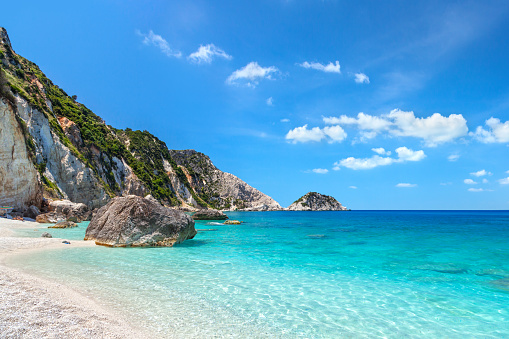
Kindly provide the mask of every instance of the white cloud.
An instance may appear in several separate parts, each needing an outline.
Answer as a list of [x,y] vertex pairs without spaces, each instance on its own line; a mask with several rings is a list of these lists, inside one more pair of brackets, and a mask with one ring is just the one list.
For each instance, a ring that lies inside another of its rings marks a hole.
[[305,63],[299,64],[298,65],[307,69],[311,68],[317,70],[330,73],[341,73],[339,61],[337,61],[334,65],[331,61],[329,64],[325,65],[321,64],[322,63],[312,62],[310,63],[306,61]]
[[357,186],[349,186],[350,189],[357,189]]
[[369,78],[366,74],[362,73],[356,73],[355,76],[355,82],[358,83],[364,83],[369,84],[370,82]]
[[396,149],[396,153],[398,154],[398,158],[399,158],[398,162],[413,161],[419,161],[423,160],[426,156],[423,150],[415,151],[411,150],[406,147],[400,147]]
[[427,118],[416,118],[413,112],[407,112],[396,109],[391,111],[386,117],[393,121],[396,128],[390,131],[393,135],[400,136],[404,136],[422,138],[427,146],[433,147],[441,143],[448,142],[468,134],[468,129],[465,118],[460,114],[452,114],[447,117],[443,116],[439,113],[435,113]]
[[188,58],[192,61],[199,63],[211,63],[214,56],[217,56],[228,60],[232,60],[232,56],[227,54],[225,51],[217,47],[213,44],[208,44],[204,46],[202,44],[197,51],[189,55]]
[[324,169],[318,168],[317,169],[313,169],[312,171],[313,173],[322,174],[327,174],[329,172],[328,169]]
[[476,172],[470,173],[472,175],[478,177],[489,175],[492,175],[492,173],[487,171],[483,169],[481,170]]
[[347,133],[338,125],[334,126],[328,126],[324,128],[323,129],[324,134],[328,136],[330,138],[329,143],[340,142],[344,140],[347,136]]
[[488,179],[484,178],[483,177],[482,183],[486,184],[487,183],[489,182]]
[[311,129],[307,129],[307,124],[303,126],[295,128],[287,133],[286,138],[287,140],[291,140],[293,143],[302,142],[318,142],[325,138],[324,132],[320,128],[316,127]]
[[378,154],[381,155],[391,155],[391,151],[386,151],[384,148],[380,147],[378,148],[372,148],[372,152],[373,151]]
[[325,124],[353,125],[355,125],[361,130],[369,130],[377,132],[387,129],[393,124],[391,122],[381,117],[373,116],[360,112],[356,118],[345,116],[347,115],[342,115],[338,118],[339,117],[322,117]]
[[266,100],[266,104],[269,106],[273,106],[273,99],[274,98],[270,97]]
[[181,52],[172,49],[167,41],[161,36],[156,34],[151,30],[150,30],[148,34],[144,34],[139,31],[136,31],[137,34],[143,37],[143,44],[148,45],[152,45],[157,47],[165,54],[170,57],[176,57],[178,58],[182,56]]
[[440,185],[445,186],[452,185],[452,182],[447,182],[443,183],[440,183]]
[[396,151],[398,158],[384,157],[380,157],[379,155],[375,155],[370,158],[358,158],[350,157],[346,158],[334,163],[334,170],[338,170],[342,167],[349,168],[355,170],[363,170],[370,169],[381,166],[385,166],[390,165],[394,163],[401,163],[409,161],[419,161],[423,160],[426,156],[422,150],[414,151],[405,147],[399,147]]
[[477,192],[490,191],[494,191],[490,189],[476,188],[469,188],[468,191],[473,192]]
[[508,177],[506,178],[505,178],[498,180],[500,184],[505,185],[509,184],[509,177]]
[[315,127],[311,129],[307,129],[307,124],[303,126],[295,128],[287,133],[286,138],[287,140],[291,140],[293,143],[302,142],[317,142],[322,140],[327,139],[329,143],[341,142],[347,137],[347,133],[339,126],[328,126],[322,129]]
[[398,183],[395,187],[403,188],[407,188],[416,187],[417,185],[418,184],[402,183]]
[[285,123],[286,123],[290,122],[290,119],[284,118],[279,121]]
[[475,132],[469,133],[478,140],[484,143],[509,143],[509,120],[502,124],[499,119],[491,117],[490,119],[486,120],[485,125],[489,128],[485,129],[479,125]]
[[447,159],[449,160],[447,161],[453,162],[457,161],[460,157],[460,155],[456,154],[453,154],[449,155]]
[[238,84],[238,81],[247,81],[246,85],[251,87],[255,87],[261,79],[272,79],[272,73],[278,73],[279,71],[276,67],[272,66],[268,67],[263,67],[259,66],[257,62],[251,62],[244,67],[240,69],[235,71],[227,78],[226,83],[231,85]]
[[471,179],[465,179],[464,182],[465,184],[472,185],[476,184],[478,183]]

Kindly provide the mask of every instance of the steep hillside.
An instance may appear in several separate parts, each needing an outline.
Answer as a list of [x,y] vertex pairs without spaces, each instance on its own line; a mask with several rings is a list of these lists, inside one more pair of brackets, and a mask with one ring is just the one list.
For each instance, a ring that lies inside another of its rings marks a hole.
[[342,211],[349,210],[345,207],[334,198],[333,197],[314,192],[309,192],[300,198],[290,205],[287,209],[294,211]]
[[[149,193],[165,205],[204,208],[211,207],[223,209],[281,209],[278,203],[233,175],[222,172],[215,167],[207,156],[194,151],[170,151],[165,143],[146,131],[120,130],[108,125],[89,109],[56,85],[44,75],[37,65],[13,52],[6,30],[0,27],[0,82],[4,81],[0,91],[0,113],[4,117],[0,135],[0,191],[0,203],[23,207],[40,200],[41,192],[47,197],[68,199],[75,202],[82,202],[93,208],[104,205],[111,197],[129,194],[143,196]],[[9,199],[1,198],[10,195]]]

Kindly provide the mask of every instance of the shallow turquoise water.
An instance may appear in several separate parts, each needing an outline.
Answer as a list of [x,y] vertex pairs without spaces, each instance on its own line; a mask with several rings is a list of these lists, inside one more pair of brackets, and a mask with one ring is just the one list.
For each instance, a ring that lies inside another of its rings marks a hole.
[[[197,222],[196,229],[202,229],[195,238],[173,248],[129,249],[115,249],[103,247],[83,248],[62,245],[62,249],[14,257],[10,263],[44,276],[63,281],[161,334],[179,331],[189,337],[227,336],[230,330],[245,328],[247,337],[291,337],[332,338],[336,337],[497,338],[509,338],[509,212],[485,212],[354,211],[350,212],[230,212],[230,218],[246,221],[241,225],[224,225],[213,222]],[[78,229],[50,230],[53,235],[71,240],[82,239],[87,224],[81,224]],[[38,236],[44,229],[23,231],[29,236]]]

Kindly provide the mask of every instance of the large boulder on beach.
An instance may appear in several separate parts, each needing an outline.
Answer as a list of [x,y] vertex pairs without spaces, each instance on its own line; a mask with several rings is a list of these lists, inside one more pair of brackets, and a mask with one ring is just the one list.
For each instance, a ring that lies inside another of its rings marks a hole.
[[228,219],[228,216],[221,211],[216,210],[212,209],[207,209],[205,210],[201,210],[193,214],[192,216],[194,220],[224,220]]
[[32,205],[24,212],[23,216],[29,218],[34,219],[39,215],[42,213],[40,211],[36,206]]
[[99,209],[91,221],[86,231],[85,240],[95,240],[96,244],[105,246],[118,247],[172,246],[194,237],[197,233],[194,226],[194,222],[191,217],[180,211],[167,208],[151,200],[132,195],[124,197],[118,197],[113,199],[106,205]]

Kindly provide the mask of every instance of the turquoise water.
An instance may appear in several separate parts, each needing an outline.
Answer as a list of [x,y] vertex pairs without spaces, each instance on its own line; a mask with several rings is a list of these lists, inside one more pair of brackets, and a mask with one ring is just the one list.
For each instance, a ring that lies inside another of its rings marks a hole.
[[[62,249],[35,253],[14,257],[10,263],[41,275],[65,282],[159,334],[178,333],[185,337],[238,336],[250,337],[357,338],[361,337],[418,338],[509,338],[509,212],[443,211],[353,211],[349,212],[230,212],[230,218],[246,221],[241,225],[224,225],[214,222],[196,222],[196,229],[202,229],[195,238],[172,248],[129,249],[100,247],[78,248],[62,244]],[[87,224],[81,224],[78,229],[50,230],[53,235],[71,240],[82,239]],[[23,231],[29,236],[38,236],[45,229]]]

